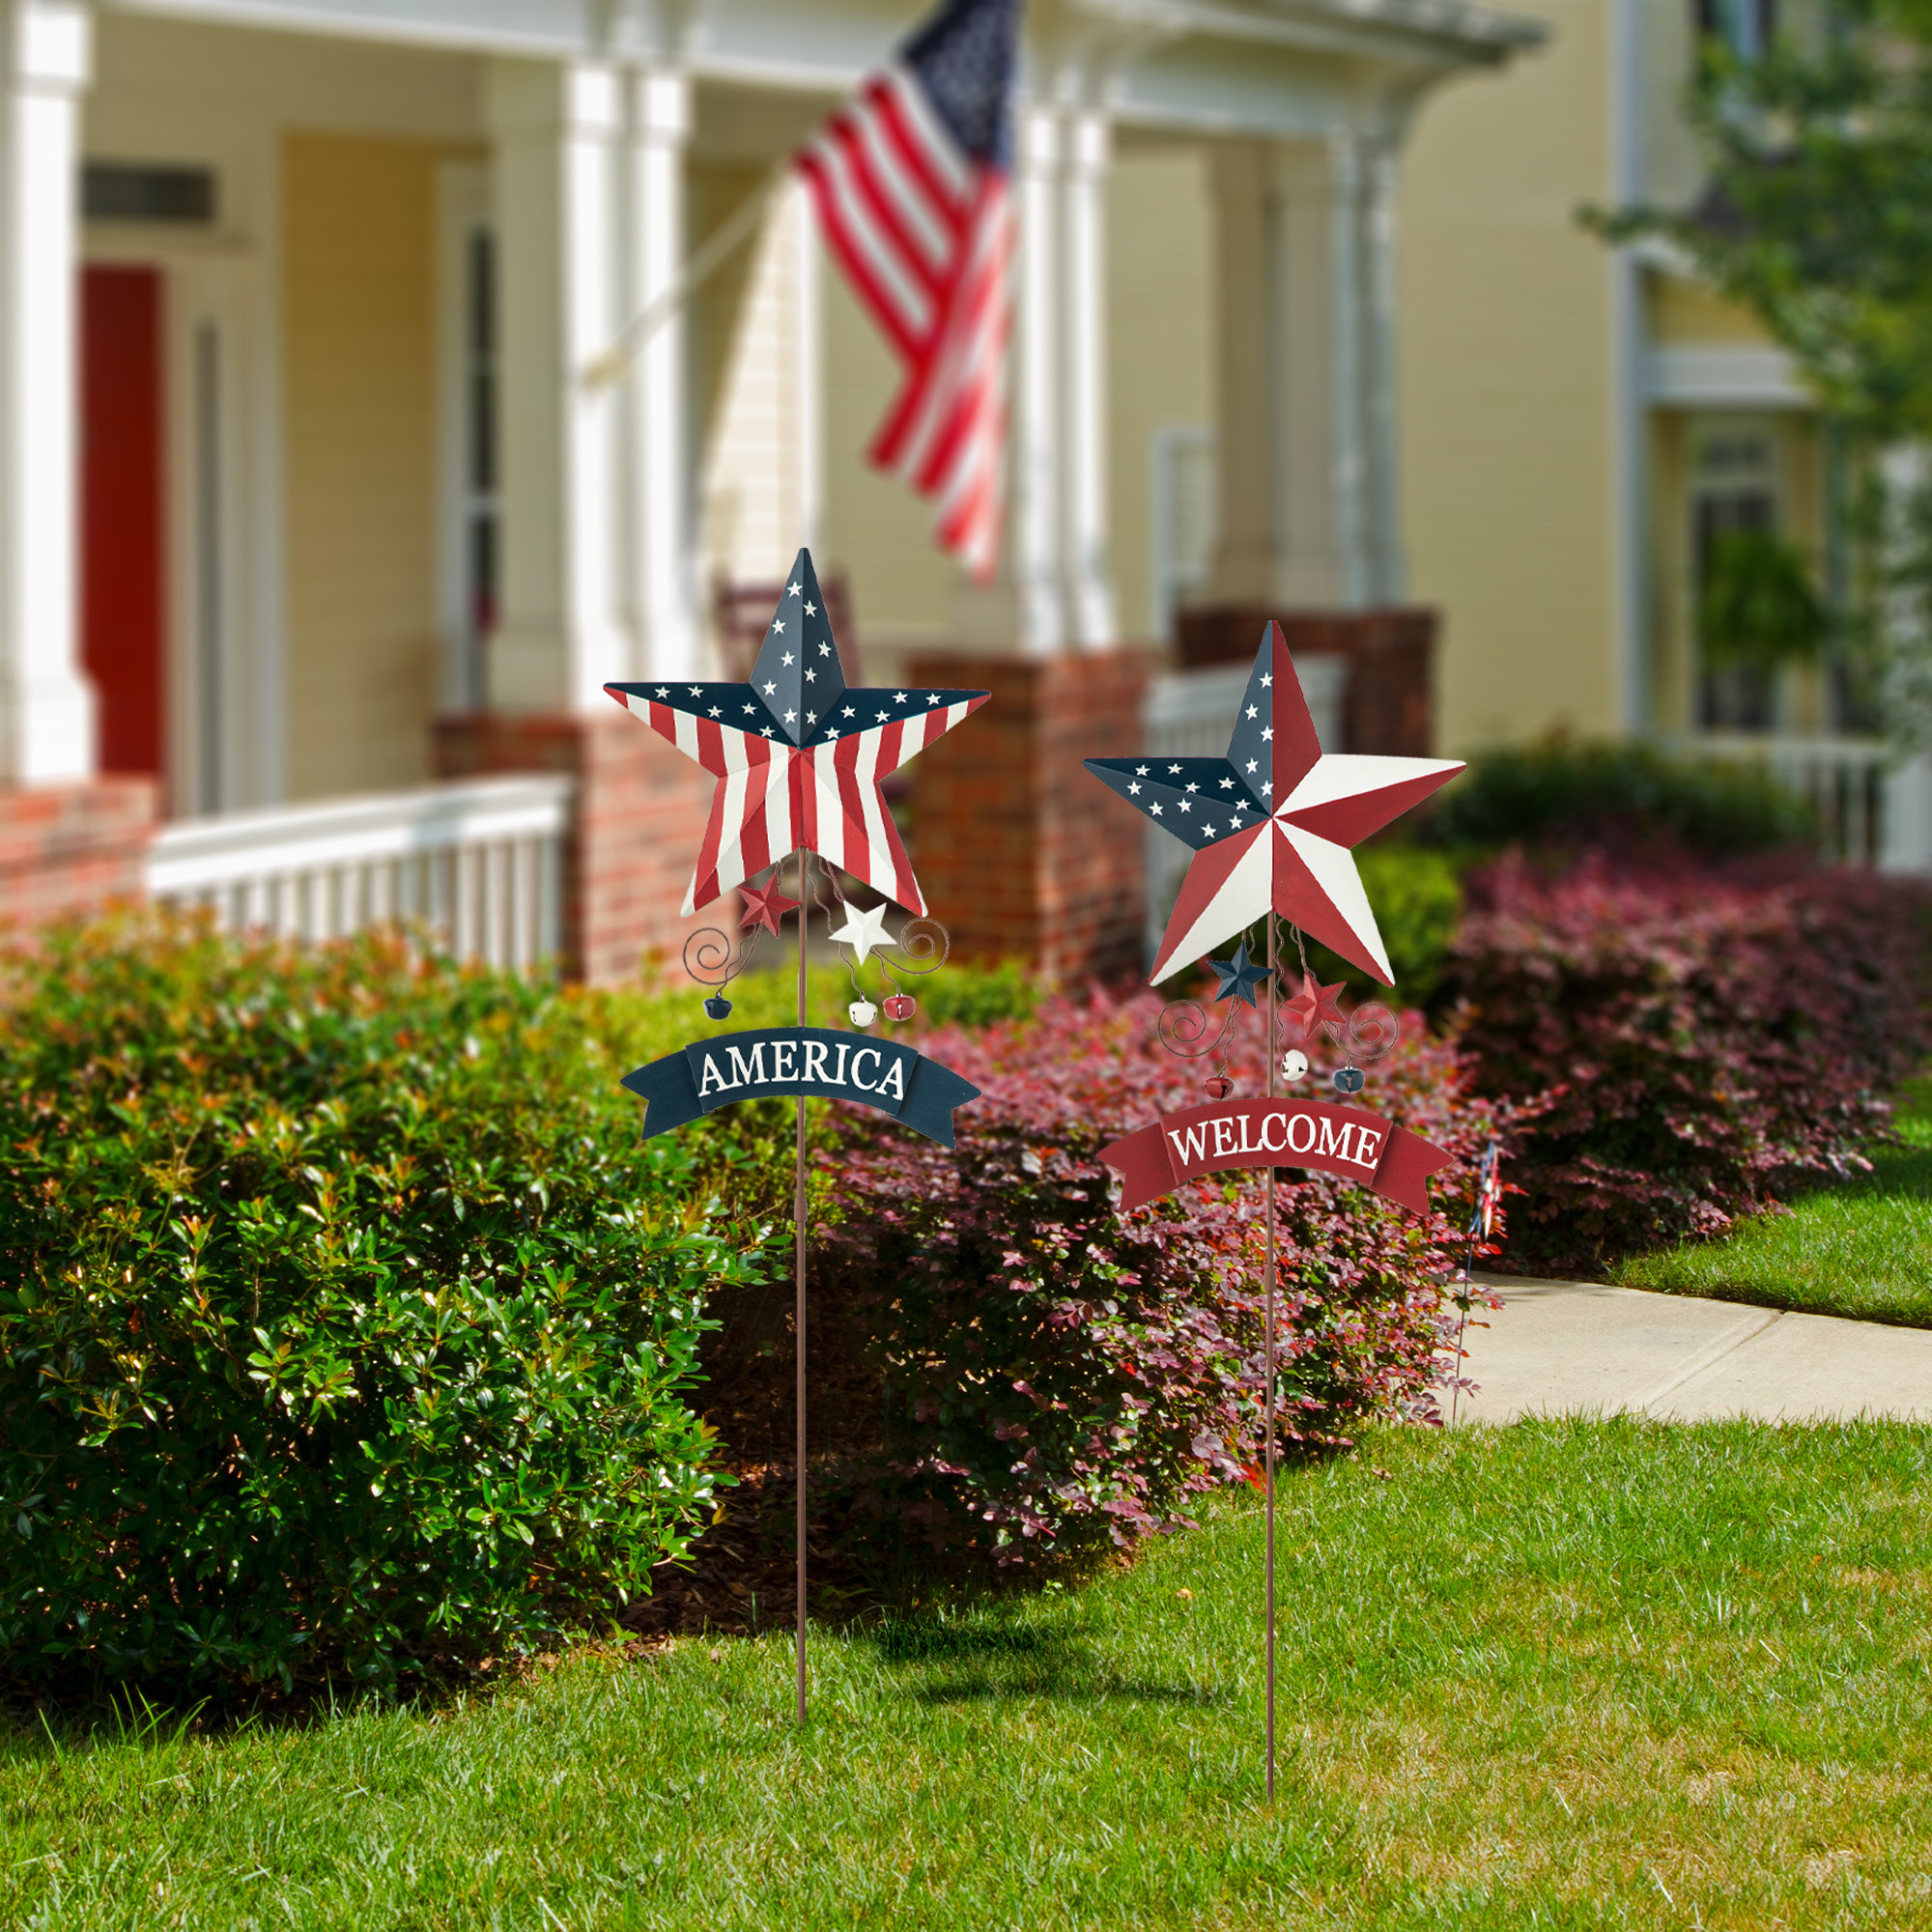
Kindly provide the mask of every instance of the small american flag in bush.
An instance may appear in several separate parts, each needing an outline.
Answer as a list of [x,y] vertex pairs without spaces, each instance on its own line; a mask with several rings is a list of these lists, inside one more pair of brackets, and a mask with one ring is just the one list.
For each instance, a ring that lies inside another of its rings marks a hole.
[[1009,266],[1015,228],[1010,185],[1011,100],[1019,27],[1019,0],[946,0],[798,157],[829,242],[858,296],[905,364],[903,384],[875,435],[868,457],[934,501],[934,534],[980,579],[990,578],[998,556],[1006,416],[1005,363],[1010,326]]
[[1470,1230],[1473,1238],[1488,1240],[1492,1236],[1502,1194],[1499,1168],[1499,1144],[1492,1139],[1484,1154],[1479,1173],[1475,1208]]

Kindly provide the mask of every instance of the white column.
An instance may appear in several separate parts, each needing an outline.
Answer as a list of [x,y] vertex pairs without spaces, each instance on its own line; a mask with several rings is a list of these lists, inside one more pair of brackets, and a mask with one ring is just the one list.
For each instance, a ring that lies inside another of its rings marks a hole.
[[489,649],[490,701],[511,711],[582,711],[602,703],[601,684],[630,671],[632,652],[619,619],[617,432],[623,386],[589,387],[583,380],[587,365],[610,347],[619,325],[617,186],[623,92],[617,71],[602,65],[498,59],[486,70],[486,117],[493,135],[498,255],[501,465],[501,622]]
[[1401,526],[1398,423],[1399,377],[1396,341],[1396,200],[1399,183],[1398,156],[1393,142],[1379,139],[1364,146],[1361,209],[1363,385],[1365,469],[1363,515],[1367,603],[1384,606],[1400,603],[1406,595],[1406,562]]
[[1119,643],[1116,601],[1108,554],[1105,242],[1107,172],[1111,158],[1111,128],[1103,114],[1081,108],[1065,115],[1059,203],[1061,209],[1059,323],[1063,414],[1061,432],[1064,471],[1060,541],[1067,640],[1083,648],[1105,649]]
[[1296,608],[1358,608],[1399,594],[1392,278],[1393,160],[1352,131],[1321,145],[1228,144],[1215,157],[1222,301],[1220,431],[1223,533],[1216,562],[1216,597]]
[[95,767],[94,694],[80,667],[77,614],[76,340],[76,215],[79,100],[90,77],[90,14],[74,0],[0,0],[0,781],[15,783],[53,782],[89,777]]
[[[692,484],[687,437],[688,373],[685,325],[681,313],[656,327],[637,356],[623,384],[628,419],[629,526],[625,560],[625,600],[635,639],[634,676],[693,674],[699,668],[695,554],[690,538]],[[626,317],[639,314],[673,283],[684,259],[684,161],[691,125],[691,88],[684,72],[662,68],[635,70],[629,77]]]
[[1063,129],[1053,109],[1023,104],[1015,110],[1014,190],[1017,215],[1013,331],[1009,367],[1007,532],[995,584],[960,586],[954,619],[962,643],[1013,651],[1032,656],[1054,656],[1066,645],[1068,631],[1062,559],[1063,505],[1062,310],[1060,170]]

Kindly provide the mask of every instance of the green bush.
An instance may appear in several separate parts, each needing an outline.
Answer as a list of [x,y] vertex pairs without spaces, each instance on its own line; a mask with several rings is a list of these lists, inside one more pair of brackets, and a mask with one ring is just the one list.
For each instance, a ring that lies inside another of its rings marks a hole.
[[1525,746],[1498,749],[1473,757],[1468,770],[1435,798],[1421,824],[1421,837],[1437,847],[1493,850],[1512,845],[1633,847],[1665,842],[1699,857],[1720,859],[1816,843],[1820,829],[1811,807],[1754,764],[1683,760],[1641,742],[1584,742],[1558,735]]
[[130,920],[57,933],[0,966],[0,1660],[24,1677],[74,1672],[215,1686],[363,1678],[528,1645],[577,1602],[647,1589],[652,1565],[680,1551],[716,1504],[710,1435],[687,1406],[707,1289],[753,1277],[754,1262],[721,1236],[690,1146],[673,1137],[641,1144],[620,1065],[565,995],[420,958],[393,936],[306,953],[223,940],[200,926]]
[[1804,554],[1788,540],[1769,531],[1739,529],[1719,536],[1707,566],[1697,607],[1697,635],[1705,665],[1713,669],[1738,666],[1769,672],[1787,663],[1810,663],[1817,658],[1831,631],[1830,612],[1815,588]]

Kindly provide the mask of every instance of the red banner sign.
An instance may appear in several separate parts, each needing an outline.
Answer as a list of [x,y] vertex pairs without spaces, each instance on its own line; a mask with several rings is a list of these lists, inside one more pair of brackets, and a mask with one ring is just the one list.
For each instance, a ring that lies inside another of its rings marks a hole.
[[1450,1153],[1366,1109],[1292,1099],[1216,1101],[1170,1114],[1103,1150],[1100,1158],[1123,1176],[1122,1207],[1133,1208],[1166,1193],[1182,1180],[1228,1168],[1297,1166],[1352,1179],[1418,1213],[1428,1213],[1427,1177],[1452,1160]]

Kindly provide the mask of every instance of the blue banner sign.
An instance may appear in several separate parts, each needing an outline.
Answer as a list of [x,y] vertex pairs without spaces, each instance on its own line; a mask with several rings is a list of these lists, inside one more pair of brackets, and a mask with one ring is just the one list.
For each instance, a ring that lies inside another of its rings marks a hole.
[[759,1096],[806,1094],[852,1101],[886,1112],[909,1127],[950,1149],[953,1146],[952,1110],[978,1096],[980,1089],[904,1043],[867,1035],[810,1028],[785,1027],[726,1034],[694,1044],[627,1074],[622,1084],[647,1100],[644,1137],[674,1129],[721,1107]]

